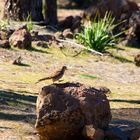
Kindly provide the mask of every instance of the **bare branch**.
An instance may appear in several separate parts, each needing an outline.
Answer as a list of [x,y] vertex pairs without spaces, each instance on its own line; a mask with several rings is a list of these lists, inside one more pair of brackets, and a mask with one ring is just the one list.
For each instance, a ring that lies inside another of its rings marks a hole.
[[77,47],[78,48],[84,49],[96,54],[99,55],[103,56],[103,54],[99,52],[86,47],[80,44],[78,44],[75,42],[71,40],[67,40],[59,39],[55,39],[59,42],[62,42],[71,44]]

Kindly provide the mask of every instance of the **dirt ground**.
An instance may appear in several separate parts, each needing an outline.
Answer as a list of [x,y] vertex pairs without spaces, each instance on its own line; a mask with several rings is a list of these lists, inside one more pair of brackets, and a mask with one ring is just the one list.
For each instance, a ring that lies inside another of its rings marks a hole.
[[[10,50],[0,49],[0,134],[4,140],[8,140],[4,136],[15,136],[16,140],[25,139],[33,139],[37,140],[38,138],[34,129],[35,119],[35,104],[37,95],[41,88],[47,84],[51,84],[51,81],[47,81],[35,84],[36,81],[41,78],[50,74],[52,69],[56,69],[63,65],[67,65],[68,69],[63,79],[63,82],[69,81],[72,82],[79,82],[96,87],[105,86],[109,88],[113,92],[109,96],[111,108],[112,108],[113,119],[111,125],[120,127],[125,130],[128,130],[136,127],[140,127],[140,74],[140,68],[136,67],[133,62],[132,58],[136,53],[140,52],[139,49],[133,48],[129,48],[125,47],[125,51],[121,50],[118,52],[115,51],[116,55],[123,55],[120,57],[130,56],[129,61],[122,59],[117,59],[117,57],[103,56],[97,56],[89,54],[84,53],[76,57],[65,56],[59,49],[43,49],[43,50],[39,48],[35,51],[15,50]],[[27,65],[24,66],[16,66],[11,63],[19,55],[23,57],[23,63]]]
[[[35,112],[35,105],[37,96],[43,86],[47,84],[51,84],[51,81],[47,81],[36,84],[35,83],[39,79],[50,74],[52,70],[59,68],[63,65],[67,65],[68,69],[65,75],[62,82],[79,82],[99,88],[101,86],[106,86],[111,90],[111,94],[107,95],[109,99],[113,118],[110,124],[112,126],[116,126],[126,131],[140,126],[140,67],[136,67],[134,63],[134,56],[138,53],[140,53],[140,48],[134,48],[128,47],[121,45],[123,46],[119,46],[117,50],[111,49],[108,51],[113,55],[106,54],[102,56],[99,56],[85,52],[82,52],[79,56],[73,57],[73,52],[68,49],[63,52],[56,46],[49,48],[37,48],[31,51],[23,50],[11,49],[9,50],[0,48],[0,140],[37,140],[39,139],[34,127],[36,117]],[[60,9],[58,14],[59,18],[69,15],[76,15],[82,12],[79,10],[70,10]],[[23,66],[16,66],[11,63],[20,55],[23,59]],[[40,31],[44,33],[48,31],[44,30]],[[67,48],[69,44],[63,44]]]

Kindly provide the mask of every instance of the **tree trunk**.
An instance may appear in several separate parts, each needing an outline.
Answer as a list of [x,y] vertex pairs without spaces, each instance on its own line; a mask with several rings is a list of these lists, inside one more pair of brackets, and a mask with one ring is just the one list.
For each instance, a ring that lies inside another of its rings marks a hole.
[[31,15],[32,20],[35,21],[39,21],[43,20],[42,7],[42,0],[7,0],[5,1],[4,12],[4,18],[7,18],[13,20],[22,20],[20,21],[26,20],[29,15]]
[[45,9],[45,19],[46,23],[54,25],[58,24],[57,23],[57,0],[45,0],[46,3],[44,4],[46,4]]
[[32,4],[31,2],[31,7],[32,11],[31,9],[32,16],[32,20],[35,21],[41,21],[45,18],[43,18],[42,7],[42,0],[31,0]]

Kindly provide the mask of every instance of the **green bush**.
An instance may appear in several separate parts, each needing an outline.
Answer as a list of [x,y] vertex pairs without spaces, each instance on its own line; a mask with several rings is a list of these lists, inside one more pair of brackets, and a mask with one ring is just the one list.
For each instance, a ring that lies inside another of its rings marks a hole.
[[32,18],[31,14],[28,14],[28,16],[26,20],[27,22],[27,28],[30,33],[33,29],[33,25]]
[[95,51],[103,52],[111,46],[113,46],[115,45],[118,38],[121,33],[119,33],[115,35],[112,33],[114,28],[118,25],[113,25],[115,18],[112,18],[111,12],[110,14],[108,11],[103,19],[99,19],[95,18],[93,22],[89,22],[89,25],[87,26],[83,26],[83,28],[81,32],[77,34],[76,35],[76,39],[78,43],[82,44],[86,47],[90,49],[97,50]]

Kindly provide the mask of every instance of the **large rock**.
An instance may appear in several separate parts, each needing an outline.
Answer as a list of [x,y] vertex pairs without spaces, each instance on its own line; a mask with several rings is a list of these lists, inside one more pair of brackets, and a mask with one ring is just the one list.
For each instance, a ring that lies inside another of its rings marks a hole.
[[67,18],[60,20],[62,21],[58,21],[60,22],[58,23],[61,28],[65,29],[70,28],[72,32],[73,31],[74,31],[80,28],[81,26],[81,22],[82,18],[79,16],[70,16],[66,17]]
[[129,18],[132,14],[135,11],[139,10],[139,8],[137,4],[133,1],[127,0],[101,0],[96,6],[92,6],[87,9],[84,13],[83,16],[84,18],[89,17],[92,19],[96,16],[97,12],[100,16],[100,17],[104,17],[106,12],[109,11],[111,12],[116,19],[121,19],[121,20],[125,19],[129,19]]
[[99,130],[102,129],[107,128],[109,123],[111,119],[111,114],[110,109],[109,102],[105,94],[99,90],[98,90],[94,88],[83,85],[79,83],[66,83],[62,84],[56,84],[43,87],[41,92],[38,97],[37,102],[37,113],[36,128],[42,140],[60,140],[58,139],[64,140],[73,139],[73,137],[77,137],[82,135],[82,134],[86,137],[94,140],[95,137],[102,139],[104,134],[103,133],[103,132]]
[[131,32],[130,37],[132,33],[132,36],[134,33],[136,37],[139,43],[140,43],[140,11],[137,11],[133,13],[129,20],[129,25],[132,31]]
[[20,28],[13,33],[9,39],[10,44],[13,48],[14,47],[22,49],[30,49],[31,47],[32,38],[30,33],[27,29],[27,26],[24,26]]

